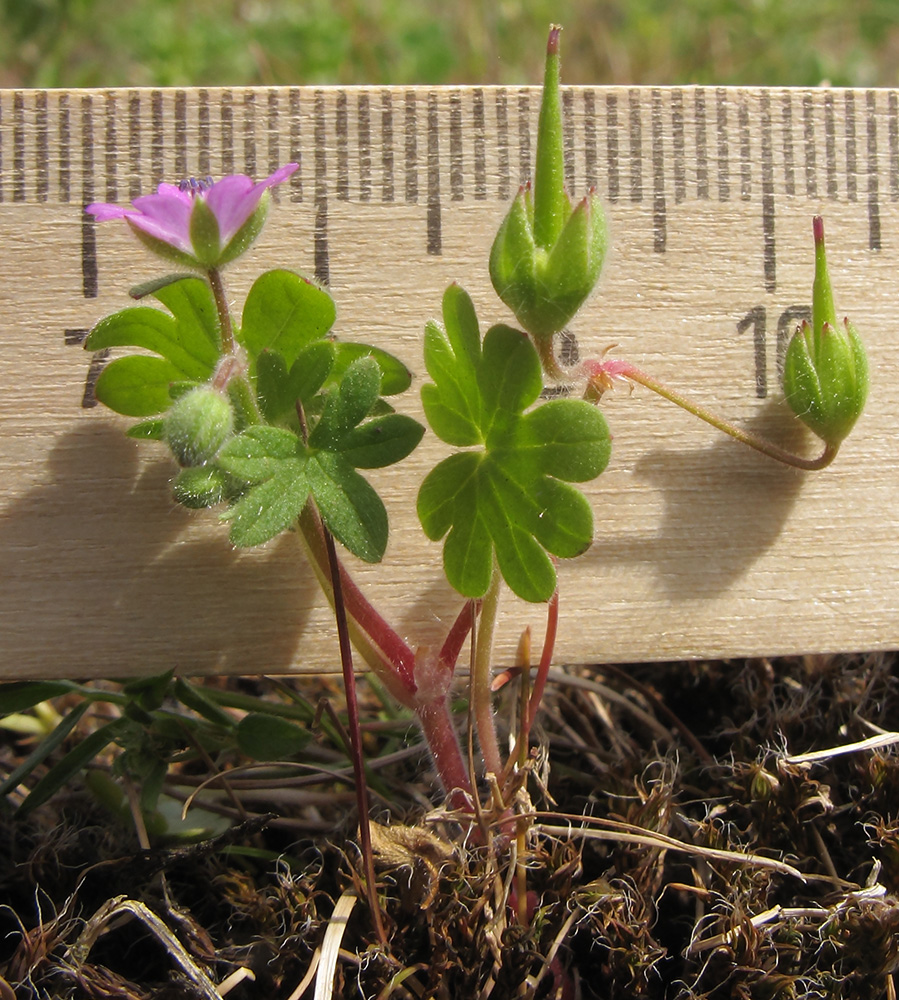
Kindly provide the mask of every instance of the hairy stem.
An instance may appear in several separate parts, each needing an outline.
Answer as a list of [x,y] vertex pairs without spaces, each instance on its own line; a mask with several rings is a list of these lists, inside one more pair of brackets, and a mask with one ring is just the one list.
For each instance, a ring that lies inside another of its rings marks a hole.
[[823,452],[815,458],[809,459],[795,454],[753,433],[740,428],[667,387],[652,376],[628,362],[615,359],[605,362],[585,362],[584,369],[590,378],[599,381],[604,378],[621,377],[642,385],[738,441],[781,463],[806,471],[820,470],[829,465],[837,455],[838,445],[826,444]]
[[476,645],[471,680],[471,698],[476,730],[487,773],[492,773],[499,777],[502,773],[502,763],[493,714],[490,671],[494,637],[502,579],[498,565],[494,562],[493,573],[489,587],[483,599],[476,637]]
[[234,349],[234,341],[233,326],[221,272],[216,268],[212,268],[206,273],[214,299],[219,319],[223,354],[231,354]]
[[343,596],[340,568],[333,537],[325,527],[324,537],[334,598],[334,608],[348,713],[348,725],[351,742],[356,795],[359,818],[360,842],[365,872],[366,890],[370,909],[377,934],[383,947],[387,948],[387,938],[382,919],[378,898],[368,808],[368,802],[359,714],[351,645],[346,611]]
[[415,710],[439,775],[451,807],[468,813],[472,812],[473,796],[469,774],[461,753],[447,698],[443,697],[416,706]]
[[[454,808],[471,811],[471,785],[453,724],[446,697],[424,702],[416,699],[417,684],[414,678],[415,654],[365,597],[335,554],[350,636],[354,646],[379,679],[398,701],[415,711],[432,755],[438,774]],[[334,606],[335,598],[326,543],[326,530],[313,504],[309,503],[300,515],[297,534],[304,545],[308,560],[330,604]],[[461,614],[448,636],[440,655],[446,670],[451,673],[467,630]],[[471,616],[470,601],[463,613]]]

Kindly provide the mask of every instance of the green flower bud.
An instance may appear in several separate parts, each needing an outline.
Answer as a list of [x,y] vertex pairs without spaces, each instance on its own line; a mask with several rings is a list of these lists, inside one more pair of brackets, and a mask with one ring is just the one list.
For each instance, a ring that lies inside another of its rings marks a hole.
[[190,509],[199,509],[213,506],[228,498],[228,478],[226,473],[215,465],[209,464],[204,466],[196,466],[181,469],[172,486],[173,496],[176,502]]
[[784,361],[783,384],[787,400],[796,415],[831,448],[836,449],[851,430],[864,408],[868,390],[868,363],[863,345],[854,327],[848,320],[837,321],[825,254],[823,220],[817,216],[814,221],[816,260],[811,325],[806,321],[797,329],[788,345]]
[[200,466],[212,459],[234,431],[234,413],[229,399],[216,390],[205,386],[190,390],[173,404],[165,420],[165,438],[179,464],[186,467]]
[[559,28],[551,28],[538,132],[535,187],[525,186],[518,193],[497,234],[490,254],[490,276],[497,294],[514,313],[521,324],[533,337],[546,341],[565,327],[592,291],[599,276],[607,247],[607,232],[603,210],[593,189],[574,207],[564,187],[564,165],[561,104],[559,92],[560,65],[558,40]]

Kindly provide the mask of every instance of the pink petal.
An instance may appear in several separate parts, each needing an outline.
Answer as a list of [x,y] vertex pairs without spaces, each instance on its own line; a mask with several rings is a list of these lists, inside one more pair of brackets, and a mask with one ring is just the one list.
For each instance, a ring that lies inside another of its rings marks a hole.
[[206,195],[206,200],[218,219],[222,246],[226,246],[255,210],[265,190],[279,184],[297,170],[299,165],[295,163],[290,163],[281,167],[266,179],[254,185],[250,178],[243,175],[232,175],[224,178],[213,186]]
[[93,215],[99,221],[107,221],[112,219],[125,217],[131,210],[123,208],[117,205],[108,203],[93,203],[86,206],[84,210],[87,214]]
[[261,191],[257,194],[252,180],[244,174],[228,175],[213,185],[204,197],[218,220],[220,233],[221,246],[226,246],[234,235],[247,220],[255,209],[261,197]]
[[[139,197],[133,201],[134,210],[126,214],[129,220],[147,233],[189,253],[193,252],[189,231],[192,206],[192,199],[175,188],[175,193],[167,190],[156,194]],[[170,185],[160,185],[160,189],[174,187]]]

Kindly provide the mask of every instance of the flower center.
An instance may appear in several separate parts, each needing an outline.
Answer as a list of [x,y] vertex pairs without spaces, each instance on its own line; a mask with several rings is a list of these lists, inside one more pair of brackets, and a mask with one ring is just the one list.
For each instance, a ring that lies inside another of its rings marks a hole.
[[200,179],[193,177],[186,179],[182,179],[179,183],[178,187],[181,192],[189,192],[192,197],[203,194],[207,191],[214,185],[214,179],[210,176]]

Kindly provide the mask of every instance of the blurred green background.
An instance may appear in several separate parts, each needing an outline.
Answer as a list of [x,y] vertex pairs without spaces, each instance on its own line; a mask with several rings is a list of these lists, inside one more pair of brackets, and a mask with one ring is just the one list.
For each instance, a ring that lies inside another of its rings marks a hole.
[[896,86],[899,63],[899,0],[553,0],[494,0],[482,3],[471,0],[225,0],[0,0],[0,87],[52,87],[168,85],[372,84],[537,83],[540,77],[542,39],[551,19],[562,23],[566,83],[671,84],[698,83],[796,85]]

